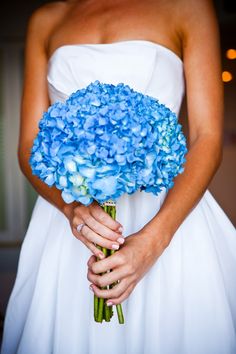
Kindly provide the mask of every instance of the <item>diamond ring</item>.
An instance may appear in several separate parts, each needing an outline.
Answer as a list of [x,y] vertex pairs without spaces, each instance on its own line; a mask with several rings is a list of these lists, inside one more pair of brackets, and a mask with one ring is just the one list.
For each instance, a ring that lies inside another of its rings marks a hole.
[[83,223],[79,224],[78,224],[77,228],[76,228],[79,233],[80,233],[82,229],[85,224]]

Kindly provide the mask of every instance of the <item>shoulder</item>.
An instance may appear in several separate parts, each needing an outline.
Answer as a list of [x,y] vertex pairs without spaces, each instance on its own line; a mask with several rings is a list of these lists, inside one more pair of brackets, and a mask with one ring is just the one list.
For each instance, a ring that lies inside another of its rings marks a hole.
[[57,1],[45,4],[34,11],[28,21],[27,36],[29,38],[33,38],[35,40],[46,43],[49,39],[50,35],[54,29],[63,18],[67,10],[70,5],[70,1]]
[[45,25],[45,20],[47,24],[47,22],[51,22],[56,21],[58,17],[62,16],[64,11],[66,11],[66,10],[69,5],[70,1],[56,1],[54,2],[46,3],[35,10],[32,14],[29,20],[29,25],[34,26],[41,26]]
[[[176,8],[182,18],[185,18],[186,21],[193,19],[191,18],[196,18],[200,19],[199,16],[200,15],[204,17],[214,13],[214,1],[212,0],[197,0],[199,1],[191,0],[179,0],[175,2]],[[188,17],[185,16],[187,15]]]
[[181,27],[184,38],[191,37],[191,34],[203,32],[208,30],[213,32],[218,27],[216,14],[213,0],[178,0],[176,3],[176,10],[178,14],[179,23]]
[[186,65],[187,59],[191,59],[191,61],[195,61],[201,57],[206,63],[208,58],[212,58],[214,57],[219,59],[220,55],[220,43],[219,26],[214,4],[213,0],[170,0],[170,2],[174,1],[173,11],[171,14],[175,28],[181,48],[182,56]]

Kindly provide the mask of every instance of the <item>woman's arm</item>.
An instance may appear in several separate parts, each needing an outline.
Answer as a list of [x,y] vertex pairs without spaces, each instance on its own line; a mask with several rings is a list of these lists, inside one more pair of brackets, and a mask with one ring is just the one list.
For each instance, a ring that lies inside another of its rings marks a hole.
[[184,71],[186,80],[187,108],[189,127],[189,151],[186,157],[185,172],[176,177],[174,186],[169,192],[159,212],[150,222],[146,227],[146,231],[157,230],[166,236],[167,245],[174,233],[205,192],[221,161],[222,151],[223,100],[223,86],[221,76],[220,49],[219,42],[219,34],[216,17],[212,5],[211,1],[202,0],[200,1],[184,1],[185,5],[182,10],[184,18],[182,22]]
[[25,59],[24,82],[21,106],[21,115],[20,132],[18,150],[18,157],[20,166],[22,171],[29,181],[40,195],[50,202],[66,214],[67,209],[65,204],[60,196],[60,192],[55,188],[50,188],[36,177],[32,175],[31,166],[30,168],[29,161],[31,148],[33,144],[33,140],[36,136],[38,132],[38,123],[44,111],[46,111],[49,105],[49,101],[47,85],[47,53],[46,49],[47,45],[47,39],[49,36],[53,21],[50,22],[49,16],[50,12],[50,7],[47,6],[39,9],[33,14],[29,22],[28,27],[25,50]]
[[[110,249],[117,249],[122,242],[120,227],[120,223],[114,220],[96,203],[91,204],[88,208],[78,203],[66,204],[61,197],[61,193],[56,187],[49,187],[37,177],[33,176],[29,162],[31,148],[38,131],[38,123],[44,111],[46,111],[50,103],[48,95],[47,76],[48,59],[47,56],[47,46],[50,35],[57,23],[62,17],[65,4],[61,2],[44,6],[35,12],[31,18],[29,24],[26,43],[25,58],[25,63],[24,84],[21,111],[21,119],[19,143],[18,153],[21,170],[29,181],[39,194],[65,214],[69,220],[73,234],[81,241],[98,257],[103,258],[103,254],[94,246],[94,243]],[[76,230],[76,226],[81,223],[86,224],[80,233]]]
[[[174,186],[169,192],[158,214],[138,233],[128,237],[125,244],[119,252],[112,256],[96,263],[93,257],[89,260],[88,278],[93,283],[92,288],[96,295],[107,298],[114,304],[120,303],[128,296],[135,286],[168,245],[177,229],[202,196],[219,165],[221,160],[222,142],[223,92],[221,78],[221,72],[218,27],[211,1],[204,0],[197,1],[191,0],[183,0],[179,11],[183,43],[183,51],[185,75],[186,79],[188,113],[190,138],[186,164],[184,172],[176,178]],[[97,285],[103,287],[118,280],[122,280],[113,290],[100,290]],[[97,275],[109,269],[114,269],[111,273],[101,276]]]

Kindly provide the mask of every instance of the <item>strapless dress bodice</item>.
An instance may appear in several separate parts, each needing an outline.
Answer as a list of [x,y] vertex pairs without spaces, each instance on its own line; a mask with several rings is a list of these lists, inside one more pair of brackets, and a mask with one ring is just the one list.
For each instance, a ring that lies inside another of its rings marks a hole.
[[64,45],[56,49],[49,60],[47,77],[48,81],[49,96],[52,103],[58,100],[64,100],[72,93],[80,89],[97,80],[103,83],[117,84],[121,82],[127,84],[134,89],[138,91],[156,98],[177,114],[180,108],[184,92],[184,79],[183,62],[174,52],[162,45],[150,41],[142,40],[129,40],[105,44],[80,44]]

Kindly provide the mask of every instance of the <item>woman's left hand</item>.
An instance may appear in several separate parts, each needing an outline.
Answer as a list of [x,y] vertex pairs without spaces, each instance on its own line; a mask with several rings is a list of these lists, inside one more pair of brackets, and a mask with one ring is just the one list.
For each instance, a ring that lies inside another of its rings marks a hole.
[[[167,242],[165,242],[163,237],[153,234],[153,232],[141,230],[137,233],[131,235],[125,238],[125,243],[121,246],[120,250],[116,252],[112,255],[102,260],[96,261],[95,256],[91,256],[88,262],[88,279],[91,283],[90,288],[98,297],[109,299],[107,301],[107,305],[115,305],[124,301],[130,294],[136,285],[155,262],[167,246]],[[106,289],[107,286],[119,281],[112,289]]]

